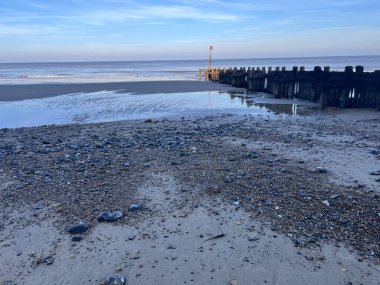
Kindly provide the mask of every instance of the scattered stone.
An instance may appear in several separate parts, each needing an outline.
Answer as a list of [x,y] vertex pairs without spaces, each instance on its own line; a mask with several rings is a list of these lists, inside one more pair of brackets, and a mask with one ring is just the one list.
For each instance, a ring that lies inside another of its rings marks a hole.
[[330,204],[328,200],[324,200],[323,202],[322,200],[322,204],[327,205],[325,206],[330,206]]
[[236,280],[231,280],[230,283],[230,285],[238,285],[238,281]]
[[129,211],[134,212],[134,211],[138,211],[142,209],[141,205],[137,204],[133,204],[129,207]]
[[196,153],[198,149],[196,148],[198,147],[190,147],[190,150],[192,153]]
[[108,276],[106,282],[107,285],[126,285],[127,283],[127,277],[125,275],[121,274],[112,274]]
[[84,238],[82,236],[78,235],[74,236],[70,239],[74,242],[78,242],[82,240]]
[[211,240],[213,240],[221,238],[227,236],[223,233],[221,233],[217,235],[209,238],[203,241],[205,242]]
[[113,212],[103,212],[99,215],[98,220],[100,222],[112,222],[116,221],[121,218],[125,216],[124,215],[123,211],[115,211]]
[[83,222],[78,223],[80,224],[71,225],[68,230],[69,233],[72,234],[82,234],[86,232],[88,228],[88,226]]
[[316,168],[316,172],[321,173],[327,173],[328,172],[326,168],[318,167]]
[[380,170],[378,171],[374,171],[370,173],[370,175],[375,176],[379,176],[380,174]]
[[54,262],[54,258],[53,256],[49,256],[43,259],[43,263],[47,265],[52,265]]
[[264,206],[265,206],[269,207],[273,205],[272,204],[271,200],[265,200],[264,202]]
[[143,122],[146,123],[153,123],[153,120],[151,119],[147,119]]
[[221,189],[218,187],[208,187],[206,190],[207,193],[211,195],[214,194],[219,194],[221,193]]

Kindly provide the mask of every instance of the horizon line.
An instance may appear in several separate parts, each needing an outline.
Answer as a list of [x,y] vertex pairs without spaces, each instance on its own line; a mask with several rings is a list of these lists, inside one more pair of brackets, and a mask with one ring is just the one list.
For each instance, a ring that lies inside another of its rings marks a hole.
[[[201,59],[161,59],[139,60],[94,60],[72,61],[41,61],[7,62],[0,62],[0,64],[26,64],[47,63],[89,63],[112,62],[153,62],[176,61],[208,61],[210,58],[205,58]],[[347,57],[376,57],[380,56],[380,54],[375,54],[373,55],[341,55],[307,56],[296,56],[274,57],[256,57],[234,58],[213,58],[213,61],[218,60],[247,60],[247,59],[251,60],[260,59],[258,60],[267,59],[299,59],[322,58],[337,58],[342,57],[340,58]]]

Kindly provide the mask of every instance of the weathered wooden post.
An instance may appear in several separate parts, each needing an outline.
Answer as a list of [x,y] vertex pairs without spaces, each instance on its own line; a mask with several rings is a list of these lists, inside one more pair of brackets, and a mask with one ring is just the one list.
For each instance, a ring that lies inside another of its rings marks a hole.
[[344,81],[340,95],[340,108],[346,108],[349,100],[349,96],[352,89],[353,83],[353,77],[354,75],[353,70],[353,66],[346,66],[345,68]]
[[375,99],[376,105],[375,105],[377,110],[380,111],[380,70],[376,70],[374,73],[375,83]]

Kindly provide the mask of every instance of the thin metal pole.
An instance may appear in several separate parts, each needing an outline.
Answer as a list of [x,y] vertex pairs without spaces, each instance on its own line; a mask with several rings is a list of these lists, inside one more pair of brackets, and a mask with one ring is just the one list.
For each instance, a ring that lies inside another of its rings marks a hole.
[[213,46],[210,46],[210,54],[209,65],[209,69],[211,69],[212,63],[212,54]]

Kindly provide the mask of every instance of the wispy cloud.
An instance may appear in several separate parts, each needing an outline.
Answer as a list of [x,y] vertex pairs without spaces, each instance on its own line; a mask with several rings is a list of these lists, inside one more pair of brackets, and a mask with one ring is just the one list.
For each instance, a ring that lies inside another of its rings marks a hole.
[[155,20],[196,20],[216,22],[228,21],[230,22],[240,20],[237,16],[232,14],[226,13],[211,12],[211,13],[189,6],[140,6],[139,8],[115,10],[105,10],[91,11],[77,18],[77,19],[89,24],[104,24],[108,22],[150,21]]

